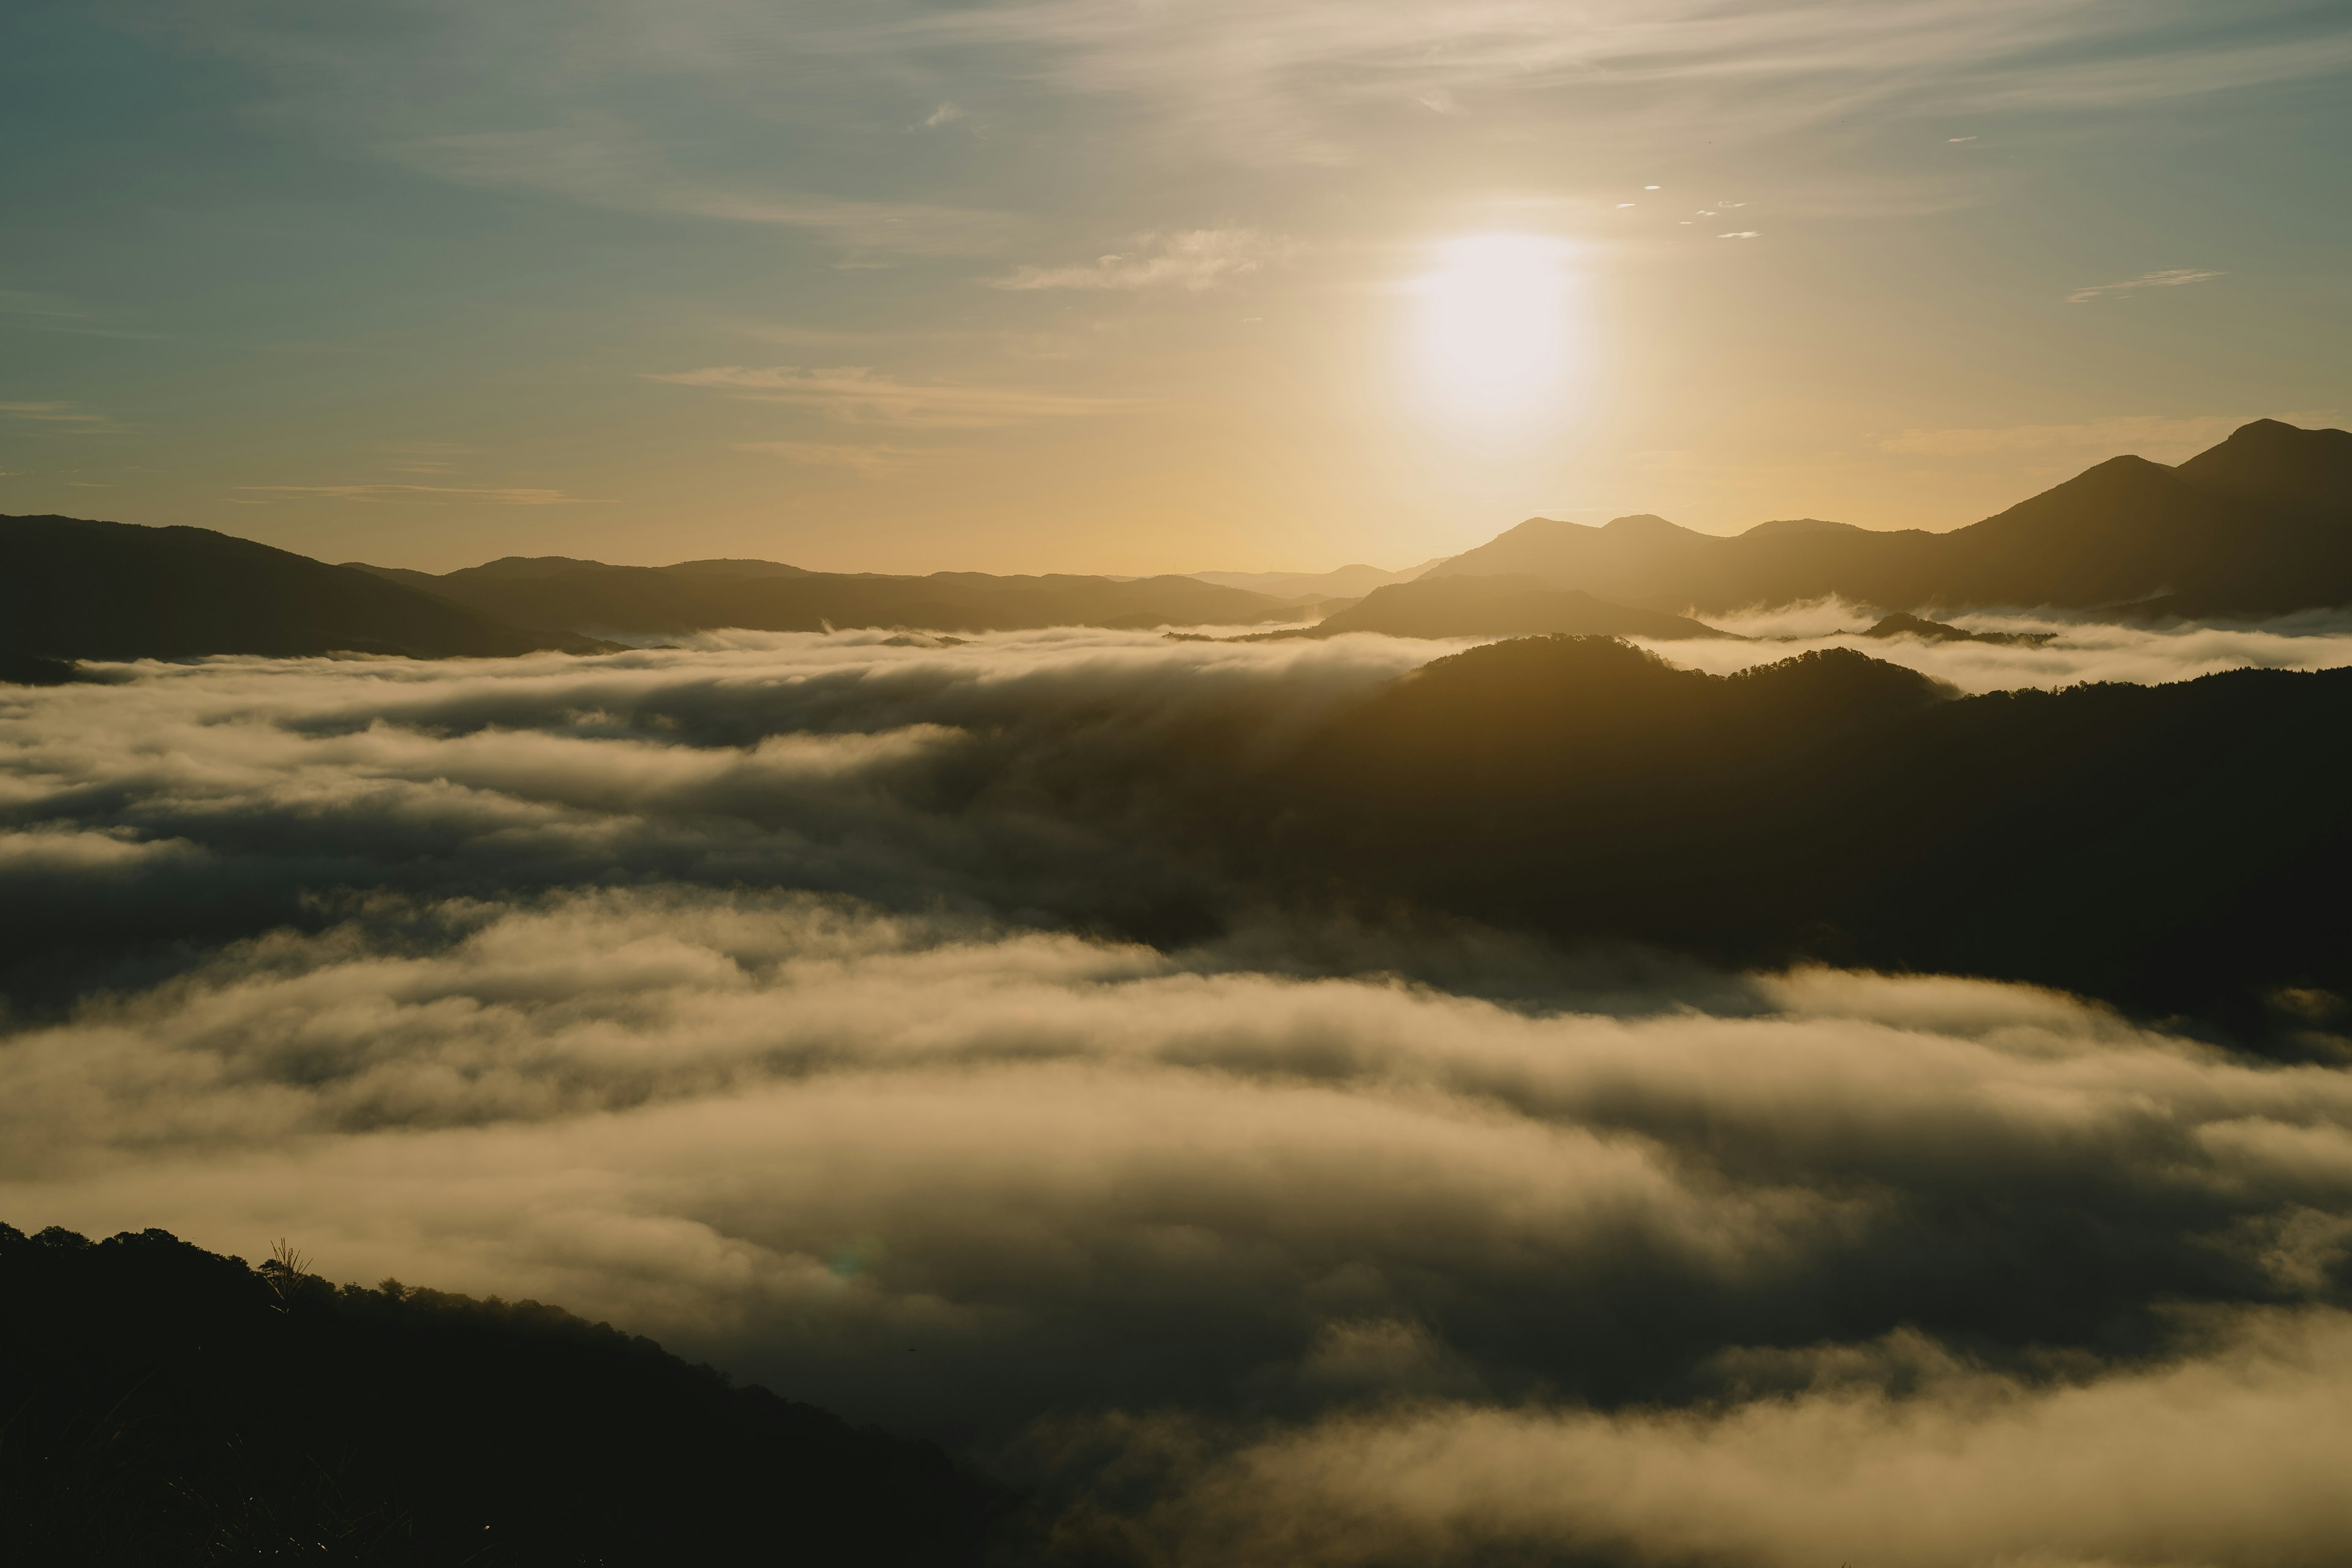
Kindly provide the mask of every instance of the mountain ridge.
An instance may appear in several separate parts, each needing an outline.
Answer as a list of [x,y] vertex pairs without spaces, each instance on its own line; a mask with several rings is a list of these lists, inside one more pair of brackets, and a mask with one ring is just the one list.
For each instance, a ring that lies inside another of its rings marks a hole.
[[2352,434],[2261,420],[2242,427],[2222,443],[2174,468],[2133,455],[2111,458],[1983,521],[1943,533],[1768,523],[1730,537],[1702,534],[1643,513],[1595,526],[1535,518],[1430,570],[1429,577],[1521,573],[1635,607],[1705,615],[1835,595],[1887,608],[1920,611],[2006,605],[2103,610],[2158,604],[2172,615],[2270,614],[2352,603]]
[[0,517],[0,653],[53,659],[171,658],[221,653],[298,658],[340,651],[425,657],[512,657],[538,651],[606,652],[612,646],[574,633],[520,627],[407,582],[350,569],[210,530],[177,525],[162,528],[45,515]]
[[[1174,574],[1124,580],[1085,574],[1054,574],[1014,575],[951,571],[919,575],[816,573],[770,563],[734,562],[724,571],[698,562],[666,567],[620,566],[560,558],[509,558],[430,579],[452,601],[519,625],[593,635],[675,635],[723,627],[774,631],[908,627],[955,633],[1029,630],[1065,624],[1144,630],[1166,625],[1255,624],[1309,618],[1315,607]],[[360,570],[386,574],[401,570],[352,563]]]
[[1559,635],[1636,637],[1663,641],[1733,636],[1691,618],[1606,602],[1580,590],[1553,588],[1528,574],[1427,578],[1383,586],[1309,627],[1254,635],[1243,640],[1319,638],[1360,632],[1423,638]]

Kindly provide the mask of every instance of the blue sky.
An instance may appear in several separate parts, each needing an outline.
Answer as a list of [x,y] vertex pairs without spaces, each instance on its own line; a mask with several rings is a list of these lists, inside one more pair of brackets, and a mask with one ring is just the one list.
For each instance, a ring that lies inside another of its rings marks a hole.
[[1,13],[0,510],[209,525],[320,556],[443,569],[514,552],[648,562],[735,553],[848,570],[1174,570],[1395,565],[1464,548],[1536,511],[1594,521],[1643,510],[1718,532],[1797,514],[1887,527],[1961,525],[2120,450],[2176,461],[2251,416],[2352,423],[2350,10],[2341,5],[1880,0],[1791,5],[1544,0],[787,5],[740,1],[139,5],[26,3]]

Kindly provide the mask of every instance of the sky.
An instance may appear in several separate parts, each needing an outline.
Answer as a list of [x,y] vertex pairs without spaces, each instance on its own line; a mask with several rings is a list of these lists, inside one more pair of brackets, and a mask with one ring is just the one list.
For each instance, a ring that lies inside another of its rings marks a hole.
[[518,0],[319,4],[23,0],[0,11],[0,510],[209,526],[321,558],[445,570],[514,552],[646,563],[735,554],[832,570],[1145,572],[1399,566],[1465,549],[1536,513],[1591,521],[1646,510],[1716,533],[1795,515],[1885,528],[1962,526],[2120,451],[2179,461],[2252,417],[2352,424],[2352,332],[2340,282],[2352,261],[2352,11],[2305,0],[1827,0],[1787,5],[1671,0],[971,1]]

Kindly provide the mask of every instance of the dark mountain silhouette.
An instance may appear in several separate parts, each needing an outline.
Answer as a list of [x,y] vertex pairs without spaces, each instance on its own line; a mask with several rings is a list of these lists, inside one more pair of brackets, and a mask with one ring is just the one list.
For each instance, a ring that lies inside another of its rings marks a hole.
[[2341,516],[2352,507],[2352,433],[2336,429],[2303,430],[2276,420],[2262,420],[2241,428],[2226,442],[2179,466],[2176,471],[2208,492],[2258,500],[2306,512]]
[[606,646],[574,635],[525,629],[402,582],[344,568],[207,530],[187,527],[157,528],[48,516],[0,518],[0,651],[19,658],[121,659],[225,654],[297,656],[347,651],[402,654],[420,658],[512,656],[547,648],[592,653]]
[[541,579],[575,571],[626,571],[630,568],[610,566],[593,560],[558,556],[531,557],[508,556],[446,575],[463,579],[484,578]]
[[1248,640],[1305,637],[1326,637],[1350,632],[1372,632],[1399,637],[1438,638],[1462,637],[1558,634],[1638,637],[1666,640],[1728,636],[1686,617],[1606,603],[1580,591],[1553,588],[1538,577],[1520,575],[1431,577],[1379,588],[1353,605],[1335,611],[1311,628],[1257,635]]
[[2038,646],[2050,640],[2056,634],[1974,632],[1952,625],[1933,621],[1905,612],[1897,612],[1882,618],[1859,635],[1876,639],[1907,637],[1937,642],[1973,642],[2002,646]]
[[1835,595],[1891,609],[2003,605],[2117,609],[2189,616],[2258,615],[2352,603],[2352,433],[2301,429],[2268,419],[2242,427],[2223,444],[2174,468],[2135,457],[2116,458],[1986,521],[1947,533],[1879,532],[1817,522],[1766,524],[1733,538],[1699,534],[1646,514],[1597,527],[1537,518],[1432,569],[1429,576],[1526,574],[1626,605],[1706,615]]
[[1435,558],[1395,572],[1357,563],[1318,574],[1202,572],[1189,574],[1202,581],[1261,593],[1284,600],[1318,597],[1359,597],[1379,587],[1414,579],[1439,562]]
[[1740,537],[1751,539],[1810,534],[1865,531],[1852,524],[1816,519],[1808,518],[1767,521],[1744,531]]
[[[435,591],[489,616],[531,626],[593,635],[669,635],[720,627],[778,631],[901,627],[952,632],[1022,630],[1067,625],[1147,628],[1173,624],[1255,624],[1307,618],[1312,607],[1179,575],[1125,580],[1083,575],[1002,576],[975,573],[941,573],[922,576],[812,573],[765,562],[698,562],[666,567],[630,567],[559,558],[509,558],[428,579]],[[354,567],[415,584],[423,575],[354,563]]]
[[2074,989],[2148,1014],[2203,1016],[2251,1039],[2280,1027],[2266,1004],[2283,987],[2352,997],[2352,912],[2326,891],[2352,881],[2352,819],[2342,810],[2342,780],[2352,767],[2352,669],[2306,673],[2249,668],[2161,687],[2108,685],[1958,698],[1924,676],[1845,650],[1819,652],[1727,678],[1682,669],[1605,638],[1540,638],[1491,644],[1426,666],[1333,722],[1266,781],[1235,858],[1321,896],[1475,917],[1580,943],[1642,942],[1740,965],[1800,959],[2027,980]]
[[0,648],[0,684],[39,686],[64,685],[77,679],[77,669],[71,661],[46,658]]
[[96,1242],[55,1227],[32,1237],[0,1225],[0,1560],[53,1568],[247,1563],[552,1564],[795,1563],[943,1568],[979,1563],[1008,1518],[1007,1496],[929,1445],[899,1440],[677,1360],[652,1342],[534,1302],[482,1301],[397,1285],[339,1288],[277,1259],[255,1269],[152,1230]]
[[662,569],[672,574],[685,575],[759,578],[802,576],[812,574],[803,569],[779,563],[750,559],[706,559],[675,563]]

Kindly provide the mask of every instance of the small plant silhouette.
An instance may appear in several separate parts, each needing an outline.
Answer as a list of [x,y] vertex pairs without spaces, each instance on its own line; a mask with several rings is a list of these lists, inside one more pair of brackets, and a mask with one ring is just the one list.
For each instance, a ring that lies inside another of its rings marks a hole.
[[310,1266],[311,1259],[282,1237],[273,1244],[270,1258],[260,1265],[258,1269],[278,1298],[278,1310],[284,1311],[307,1281],[314,1278]]

